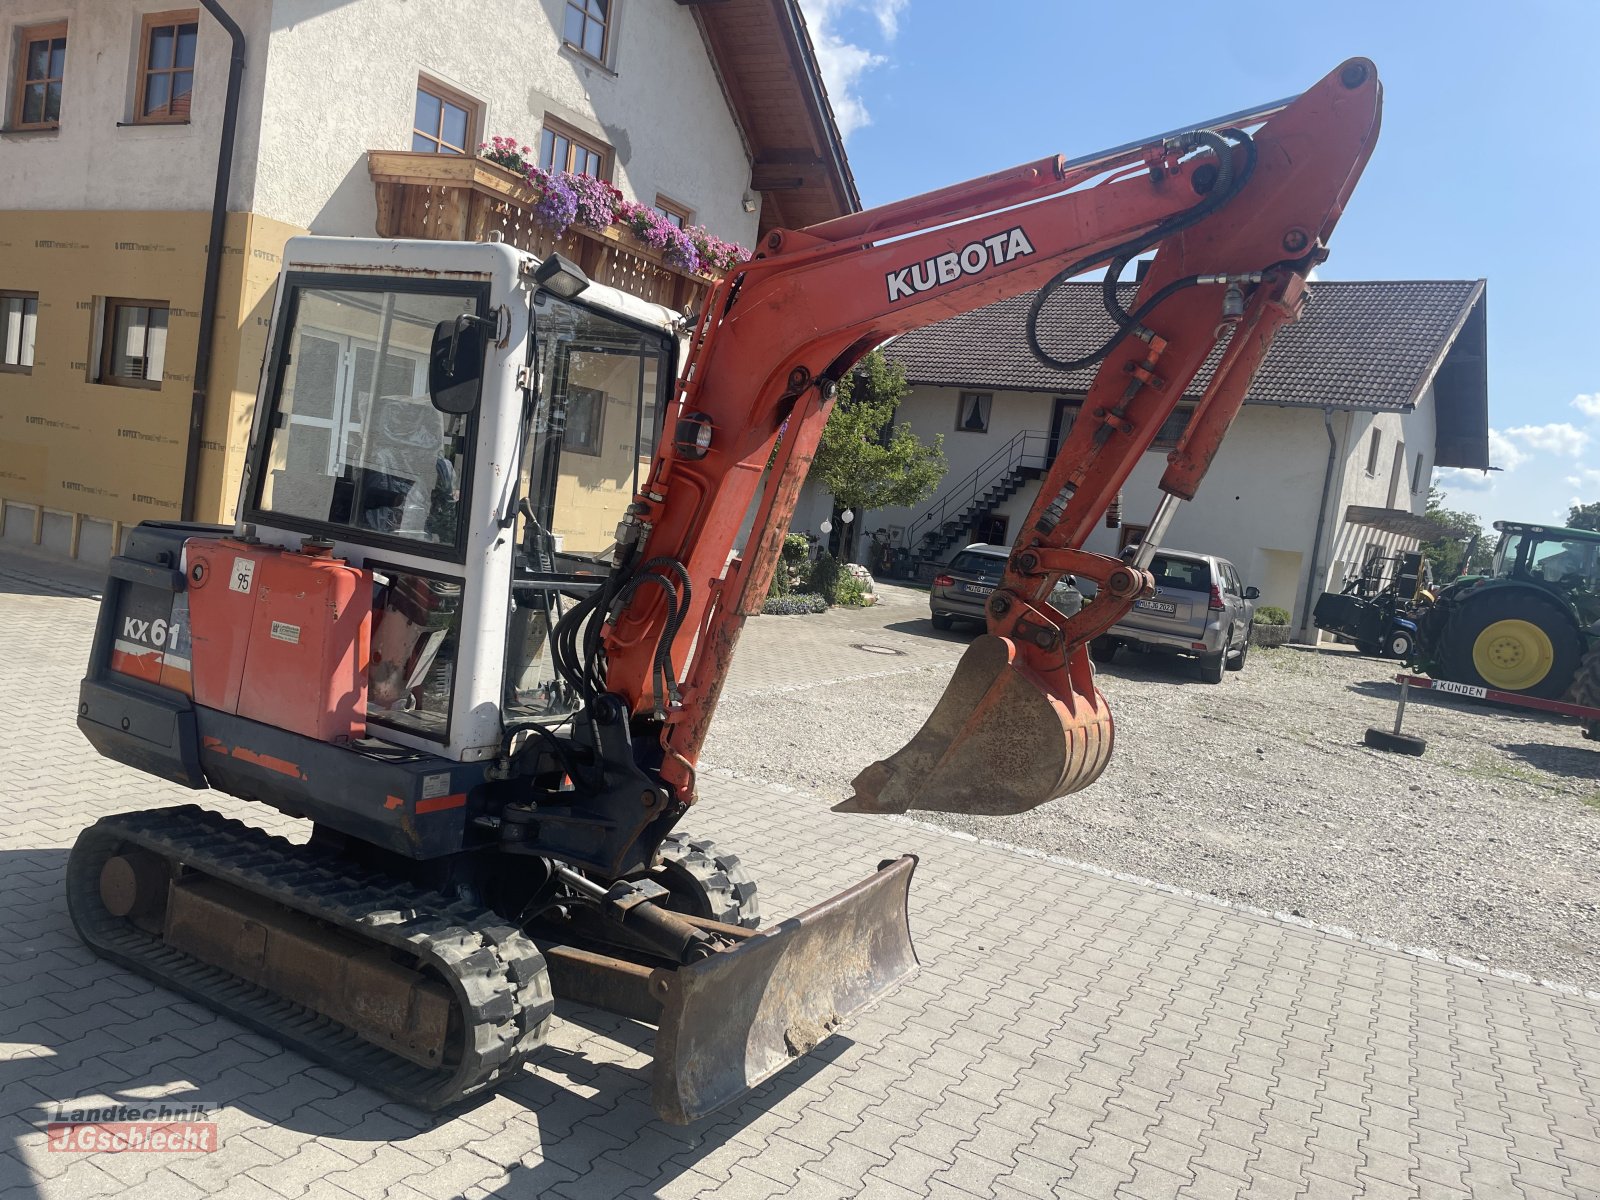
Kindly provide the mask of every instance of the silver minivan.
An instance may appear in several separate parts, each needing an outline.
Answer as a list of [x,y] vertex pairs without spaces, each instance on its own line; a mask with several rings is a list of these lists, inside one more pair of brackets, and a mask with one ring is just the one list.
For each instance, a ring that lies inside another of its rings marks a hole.
[[1258,588],[1244,586],[1234,564],[1216,556],[1162,548],[1157,551],[1149,566],[1156,583],[1154,594],[1139,599],[1121,621],[1091,643],[1090,652],[1095,662],[1110,663],[1123,646],[1143,652],[1177,653],[1198,659],[1201,680],[1220,684],[1224,670],[1241,670],[1246,662]]

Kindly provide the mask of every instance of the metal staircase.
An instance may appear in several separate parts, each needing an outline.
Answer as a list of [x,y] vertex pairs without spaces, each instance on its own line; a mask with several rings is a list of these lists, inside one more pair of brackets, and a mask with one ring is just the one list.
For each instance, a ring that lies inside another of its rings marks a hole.
[[1049,464],[1050,437],[1041,431],[1021,431],[960,482],[944,489],[940,501],[912,521],[907,530],[906,544],[910,549],[914,569],[944,561],[952,547],[967,540],[976,522],[1019,491],[1026,483],[1040,478]]

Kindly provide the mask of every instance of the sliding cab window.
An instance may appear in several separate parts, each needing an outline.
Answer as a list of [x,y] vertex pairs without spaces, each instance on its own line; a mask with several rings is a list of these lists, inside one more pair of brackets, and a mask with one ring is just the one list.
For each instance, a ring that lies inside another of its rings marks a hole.
[[428,392],[428,356],[437,324],[480,311],[479,291],[386,291],[353,287],[297,286],[289,299],[289,330],[279,341],[269,439],[258,475],[255,510],[279,524],[360,542],[392,540],[441,557],[459,557],[468,502],[468,461],[476,417],[445,414],[434,407]]

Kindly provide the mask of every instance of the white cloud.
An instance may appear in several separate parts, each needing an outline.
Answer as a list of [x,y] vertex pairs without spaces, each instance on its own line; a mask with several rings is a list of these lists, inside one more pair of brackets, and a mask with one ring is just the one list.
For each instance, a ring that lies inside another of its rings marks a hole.
[[1592,418],[1600,418],[1600,393],[1595,394],[1579,394],[1571,402],[1572,406],[1586,416]]
[[889,62],[886,56],[846,40],[839,26],[848,13],[863,11],[875,20],[884,39],[890,41],[897,35],[900,16],[910,0],[802,0],[802,7],[841,136],[847,138],[855,130],[872,122],[857,89],[861,78],[867,72]]
[[1527,460],[1528,455],[1499,431],[1491,428],[1488,435],[1489,445],[1489,458],[1492,465],[1508,472]]
[[1487,492],[1494,488],[1496,480],[1492,474],[1456,468],[1439,468],[1435,473],[1434,482],[1437,487],[1448,494],[1452,491]]
[[1590,442],[1590,435],[1569,423],[1562,422],[1509,428],[1503,431],[1504,437],[1513,440],[1528,449],[1558,455],[1577,457],[1584,452]]

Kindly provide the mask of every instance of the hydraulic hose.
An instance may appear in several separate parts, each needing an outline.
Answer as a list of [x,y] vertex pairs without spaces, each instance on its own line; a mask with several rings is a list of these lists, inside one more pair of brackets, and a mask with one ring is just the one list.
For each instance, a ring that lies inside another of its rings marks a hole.
[[1105,359],[1129,334],[1141,329],[1144,317],[1175,292],[1197,284],[1202,276],[1194,275],[1170,282],[1132,314],[1123,310],[1115,294],[1118,278],[1126,263],[1149,248],[1195,224],[1226,204],[1243,188],[1253,173],[1257,158],[1257,147],[1245,131],[1231,128],[1221,133],[1235,138],[1246,154],[1241,169],[1234,171],[1233,146],[1220,134],[1203,130],[1192,135],[1197,143],[1203,143],[1218,159],[1218,177],[1200,203],[1160,223],[1153,229],[1110,250],[1110,265],[1103,282],[1102,298],[1118,329],[1097,349],[1077,359],[1058,359],[1043,348],[1038,335],[1038,322],[1045,303],[1065,281],[1107,259],[1105,252],[1081,259],[1056,274],[1035,296],[1028,313],[1026,330],[1030,351],[1041,364],[1063,371],[1078,370]]

